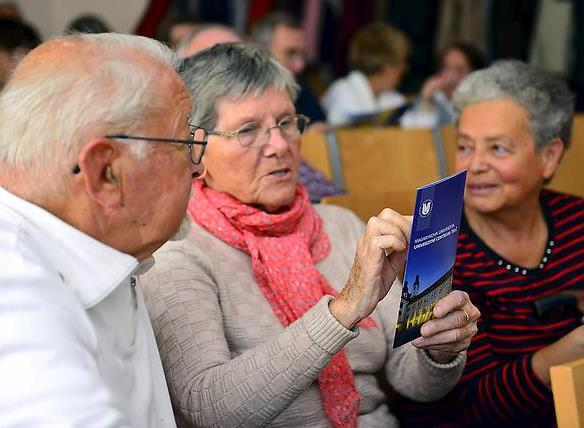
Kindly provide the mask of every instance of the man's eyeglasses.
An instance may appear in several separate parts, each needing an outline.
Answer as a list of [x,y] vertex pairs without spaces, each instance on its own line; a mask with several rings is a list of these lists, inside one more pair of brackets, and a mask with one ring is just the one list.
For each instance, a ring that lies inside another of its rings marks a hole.
[[[194,125],[190,125],[190,135],[191,139],[187,140],[183,139],[176,139],[153,137],[136,136],[121,134],[107,135],[105,138],[120,140],[137,140],[153,142],[159,142],[175,144],[184,144],[189,148],[191,162],[195,165],[200,164],[207,144],[207,139],[208,135],[205,129]],[[73,174],[79,173],[80,169],[77,164],[73,169]]]
[[260,123],[256,122],[250,122],[240,126],[236,131],[207,130],[207,135],[217,135],[235,138],[242,147],[260,147],[268,143],[271,130],[277,128],[279,129],[283,138],[289,141],[297,139],[305,132],[311,119],[306,116],[298,114],[283,117],[273,127],[266,127]]

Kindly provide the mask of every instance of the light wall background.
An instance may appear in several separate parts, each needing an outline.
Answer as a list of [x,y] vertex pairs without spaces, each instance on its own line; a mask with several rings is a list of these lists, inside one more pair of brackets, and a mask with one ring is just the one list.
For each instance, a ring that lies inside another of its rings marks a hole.
[[99,16],[116,32],[129,33],[133,31],[140,20],[148,5],[148,0],[12,0],[19,8],[24,18],[38,29],[44,39],[52,38],[63,34],[65,29],[71,21],[80,15],[90,13]]

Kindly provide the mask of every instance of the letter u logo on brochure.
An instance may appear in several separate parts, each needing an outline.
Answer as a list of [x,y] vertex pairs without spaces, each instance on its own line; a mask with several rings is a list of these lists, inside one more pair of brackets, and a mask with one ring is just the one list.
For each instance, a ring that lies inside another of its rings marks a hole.
[[420,211],[420,215],[424,217],[430,214],[433,204],[432,199],[431,201],[430,199],[425,201],[421,204]]

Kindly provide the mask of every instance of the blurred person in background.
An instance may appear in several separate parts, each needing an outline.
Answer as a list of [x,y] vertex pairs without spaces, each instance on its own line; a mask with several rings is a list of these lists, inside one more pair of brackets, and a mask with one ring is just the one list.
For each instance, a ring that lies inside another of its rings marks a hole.
[[174,50],[177,50],[180,44],[193,30],[199,22],[198,17],[189,15],[182,15],[177,17],[167,16],[161,23],[157,32],[156,38],[169,46]]
[[12,2],[0,2],[0,18],[8,18],[20,21],[22,20],[22,16],[16,3]]
[[396,90],[407,68],[407,62],[411,49],[410,42],[405,33],[388,24],[380,22],[376,22],[367,25],[358,30],[352,38],[349,45],[348,64],[352,71],[345,77],[335,81],[323,95],[322,102],[327,114],[327,122],[334,126],[349,125],[369,120],[380,113],[393,111],[405,105],[408,100]]
[[467,364],[461,382],[443,402],[428,406],[408,403],[404,426],[443,426],[556,427],[552,393],[550,386],[550,367],[584,357],[584,329],[581,312],[576,305],[559,305],[551,310],[540,311],[541,299],[563,294],[581,302],[584,289],[584,199],[544,189],[544,185],[552,178],[563,156],[568,156],[574,99],[563,80],[550,72],[513,60],[497,61],[488,68],[471,73],[455,90],[453,101],[458,120],[456,166],[458,170],[467,169],[463,216],[454,271],[454,288],[468,292],[483,314],[478,324],[479,331],[471,343]]
[[165,45],[145,37],[112,34],[78,35],[50,41],[33,50],[18,65],[0,97],[0,291],[0,427],[136,427],[169,428],[176,427],[157,346],[136,275],[150,267],[152,253],[177,232],[185,216],[193,177],[203,173],[201,161],[206,141],[195,141],[196,129],[189,126],[192,106],[187,88],[173,69],[179,60]]
[[486,64],[481,53],[475,46],[462,42],[455,42],[443,49],[439,57],[439,63],[438,72],[425,81],[420,94],[413,102],[411,107],[406,111],[400,121],[400,125],[404,127],[421,127],[432,128],[453,123],[455,116],[452,98],[454,91],[467,75],[476,70],[482,69]]
[[237,33],[234,29],[220,24],[200,24],[194,26],[190,32],[180,41],[177,50],[178,55],[182,58],[191,56],[202,50],[212,47],[217,44],[222,43],[235,43],[242,42],[242,38]]
[[22,57],[41,43],[40,37],[35,29],[30,25],[13,18],[0,18],[0,90],[3,88],[10,74]]
[[[291,72],[299,86],[299,90],[294,101],[295,109],[299,114],[303,114],[310,118],[309,132],[326,132],[331,128],[325,122],[326,118],[318,99],[306,80],[301,75],[306,66],[305,41],[304,33],[298,21],[288,14],[281,12],[274,12],[256,23],[251,33],[252,41],[263,47],[282,65]],[[340,194],[344,191],[334,183],[330,181],[320,172],[302,160],[300,167],[300,182],[307,188],[311,202],[318,202],[324,197]]]
[[465,350],[474,332],[479,313],[462,291],[451,292],[433,308],[437,317],[422,326],[423,337],[396,349],[392,347],[401,289],[396,273],[402,269],[412,220],[387,209],[364,225],[354,214],[337,206],[310,204],[304,187],[298,184],[301,136],[307,125],[307,117],[296,113],[292,102],[297,88],[292,75],[263,50],[252,44],[220,44],[185,60],[182,75],[196,101],[193,122],[207,131],[209,144],[205,157],[206,176],[195,182],[189,212],[193,221],[189,235],[167,244],[156,255],[156,265],[142,277],[148,305],[179,422],[184,426],[365,427],[396,426],[396,421],[374,374],[383,370],[394,388],[410,398],[426,401],[440,398],[456,383],[464,366]]
[[112,30],[108,24],[102,18],[95,15],[88,14],[82,15],[74,19],[67,27],[64,34],[86,33],[89,34],[95,34],[112,32]]
[[274,58],[294,75],[300,87],[299,92],[294,104],[297,112],[306,115],[311,118],[313,130],[327,130],[325,125],[326,117],[318,98],[302,74],[306,66],[306,44],[304,32],[298,21],[289,14],[282,12],[275,12],[266,16],[255,24],[251,33],[251,40],[268,50]]

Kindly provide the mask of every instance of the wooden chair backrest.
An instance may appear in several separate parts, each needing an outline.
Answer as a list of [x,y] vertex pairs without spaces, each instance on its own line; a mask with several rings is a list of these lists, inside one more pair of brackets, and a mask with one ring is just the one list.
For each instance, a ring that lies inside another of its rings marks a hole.
[[350,194],[364,193],[379,194],[395,192],[413,191],[418,187],[440,178],[438,163],[431,130],[403,129],[391,127],[387,128],[353,129],[339,130],[337,134],[338,149],[346,191]]
[[447,169],[449,175],[456,172],[455,165],[455,158],[457,146],[456,137],[456,130],[454,126],[450,125],[449,126],[445,126],[440,129],[441,136],[444,152]]
[[584,114],[579,114],[574,116],[571,138],[571,142],[569,148],[565,151],[559,167],[551,181],[547,187],[557,191],[577,195],[584,198]]
[[558,428],[584,428],[584,359],[580,359],[572,362],[551,367],[550,371],[552,388]]
[[351,210],[366,223],[370,217],[377,215],[385,208],[390,208],[404,215],[411,215],[415,201],[415,190],[409,191],[400,191],[379,193],[379,194],[363,192],[358,192],[350,194],[333,196],[329,196],[322,199],[321,203],[326,204],[337,205]]
[[305,161],[325,175],[329,180],[333,179],[332,167],[329,158],[325,134],[320,132],[309,132],[302,136],[301,143],[301,154]]

